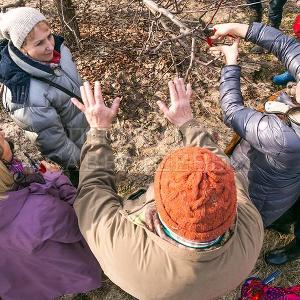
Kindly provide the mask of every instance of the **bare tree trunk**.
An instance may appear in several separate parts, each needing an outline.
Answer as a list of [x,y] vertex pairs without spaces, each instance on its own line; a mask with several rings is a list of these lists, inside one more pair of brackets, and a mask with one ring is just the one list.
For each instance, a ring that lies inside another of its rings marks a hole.
[[66,40],[68,44],[76,44],[80,49],[80,33],[78,23],[77,24],[75,9],[72,0],[54,0],[54,2],[56,6],[58,11],[61,24],[63,33]]

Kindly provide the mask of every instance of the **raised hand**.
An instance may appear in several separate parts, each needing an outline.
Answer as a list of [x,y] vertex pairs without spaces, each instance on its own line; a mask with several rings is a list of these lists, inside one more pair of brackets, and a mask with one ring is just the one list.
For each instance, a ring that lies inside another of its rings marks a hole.
[[96,81],[94,87],[94,94],[89,82],[84,82],[84,85],[80,87],[81,95],[84,104],[83,104],[74,98],[71,99],[74,105],[78,107],[85,115],[88,122],[91,128],[102,129],[108,129],[111,125],[113,119],[116,115],[118,111],[121,99],[120,97],[115,98],[111,107],[106,106],[103,98],[100,83],[99,81]]
[[173,124],[179,127],[188,121],[193,119],[193,115],[190,103],[191,98],[192,94],[192,89],[190,84],[185,85],[183,78],[176,78],[172,81],[169,81],[168,83],[171,101],[170,107],[167,107],[165,103],[161,101],[156,101],[160,109],[164,114],[165,117]]

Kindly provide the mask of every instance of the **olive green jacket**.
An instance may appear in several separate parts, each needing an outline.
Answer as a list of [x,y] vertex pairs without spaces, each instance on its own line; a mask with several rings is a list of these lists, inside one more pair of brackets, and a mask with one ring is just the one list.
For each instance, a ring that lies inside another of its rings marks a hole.
[[[151,184],[147,192],[136,200],[124,200],[116,193],[113,154],[105,131],[90,130],[87,140],[82,150],[79,189],[75,205],[75,210],[78,217],[80,229],[82,233],[105,273],[112,281],[134,297],[145,300],[172,300],[199,300],[212,299],[221,296],[234,289],[249,275],[255,264],[262,246],[264,233],[262,221],[259,213],[249,199],[246,189],[246,183],[240,175],[236,173],[236,181],[238,204],[236,221],[232,227],[232,235],[223,246],[209,250],[193,250],[181,248],[166,241],[147,229],[136,217],[142,212],[144,207],[154,202],[154,192]],[[203,127],[195,120],[191,120],[180,128],[185,145],[196,146],[207,148],[228,162],[228,158],[217,146]]]

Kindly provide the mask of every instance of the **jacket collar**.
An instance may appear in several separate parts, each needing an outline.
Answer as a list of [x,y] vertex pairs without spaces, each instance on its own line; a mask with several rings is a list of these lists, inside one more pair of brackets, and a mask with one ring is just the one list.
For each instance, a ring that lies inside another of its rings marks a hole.
[[[9,88],[12,94],[12,102],[23,105],[26,103],[29,93],[30,82],[31,76],[40,77],[45,77],[55,75],[53,70],[49,64],[44,64],[34,60],[29,57],[25,55],[19,50],[10,42],[6,42],[6,44],[3,49],[0,56],[0,80],[3,84]],[[63,38],[59,36],[54,36],[55,42],[55,50],[59,52],[63,42]]]
[[10,42],[9,42],[8,46],[8,50],[9,56],[14,63],[20,70],[20,72],[24,72],[27,73],[27,76],[43,77],[51,75],[54,75],[54,73],[50,66],[50,64],[44,64],[34,60],[31,58],[25,55],[19,50]]
[[[276,100],[277,101],[285,104],[291,107],[293,107],[297,106],[291,99],[289,95],[286,94],[288,93],[282,92]],[[291,122],[290,126],[294,131],[299,138],[300,138],[300,126],[292,122]]]

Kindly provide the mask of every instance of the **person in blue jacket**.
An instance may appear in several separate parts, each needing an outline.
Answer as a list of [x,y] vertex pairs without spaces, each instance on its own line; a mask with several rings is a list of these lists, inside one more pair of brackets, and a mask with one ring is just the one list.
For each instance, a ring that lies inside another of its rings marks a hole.
[[[248,180],[248,188],[250,197],[260,212],[265,226],[269,226],[293,206],[298,200],[300,193],[300,123],[281,118],[280,114],[259,112],[244,105],[240,84],[241,67],[237,64],[238,52],[238,38],[231,46],[219,46],[212,48],[212,51],[220,51],[226,56],[226,64],[222,70],[220,86],[220,97],[221,107],[223,111],[225,124],[232,128],[242,139],[233,152],[231,158],[231,163],[235,169],[243,174]],[[275,28],[258,23],[254,23],[250,25],[234,23],[214,25],[215,32],[213,40],[222,38],[228,34],[237,37],[241,37],[258,45],[271,52],[279,58],[298,82],[300,78],[300,43],[295,39],[285,35]],[[295,227],[295,239],[284,248],[270,252],[266,256],[266,262],[274,264],[280,264],[300,258],[300,219]],[[287,94],[282,93],[276,101],[289,107],[300,107],[300,84],[296,90],[296,101],[292,100]]]

